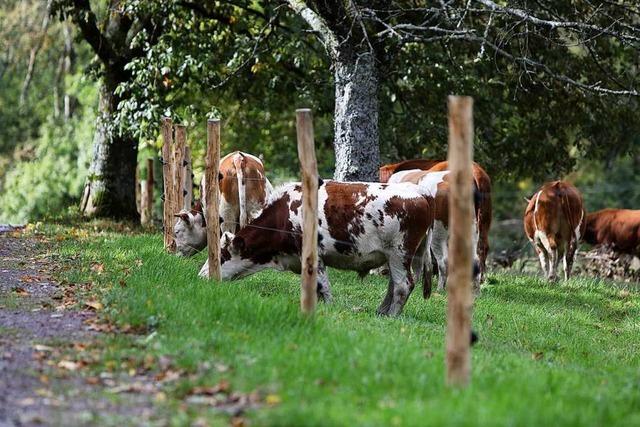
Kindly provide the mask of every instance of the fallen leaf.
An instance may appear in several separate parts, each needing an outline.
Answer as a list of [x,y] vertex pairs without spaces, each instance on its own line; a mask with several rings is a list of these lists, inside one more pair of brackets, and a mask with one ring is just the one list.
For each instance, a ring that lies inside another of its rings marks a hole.
[[214,368],[215,368],[217,372],[223,373],[229,371],[230,369],[230,367],[221,363],[216,363],[215,365],[214,363]]
[[91,376],[92,377],[87,377],[85,380],[86,383],[90,385],[97,385],[101,382],[99,377]]
[[52,397],[53,395],[51,391],[47,389],[43,388],[40,388],[35,390],[36,395],[43,397]]
[[75,371],[80,367],[79,363],[67,360],[61,360],[57,365],[59,368],[71,371]]
[[33,347],[35,351],[42,352],[50,352],[54,350],[52,347],[44,345],[39,344],[35,344]]
[[31,294],[28,291],[21,287],[16,287],[12,290],[19,296],[23,297],[27,297]]
[[275,405],[280,404],[282,401],[281,397],[279,395],[275,394],[268,394],[265,399],[265,403],[272,406]]
[[230,383],[226,380],[222,380],[214,386],[210,387],[202,386],[198,386],[193,388],[190,393],[192,395],[205,395],[212,396],[221,393],[228,393],[230,390]]
[[232,417],[231,420],[231,426],[234,427],[244,427],[247,425],[246,420],[245,418],[241,417]]
[[30,406],[35,404],[35,400],[32,398],[23,398],[17,402],[19,406]]
[[103,304],[97,301],[86,301],[84,305],[97,311],[103,310],[102,309],[104,308]]
[[102,263],[95,263],[91,265],[91,270],[100,274],[100,273],[104,272],[104,264]]
[[153,384],[144,383],[138,382],[128,384],[124,384],[111,388],[106,391],[116,394],[123,393],[155,393],[156,389]]
[[630,292],[627,290],[621,290],[618,295],[620,296],[618,297],[625,299],[623,298],[628,298],[630,296]]
[[532,354],[532,359],[535,360],[539,360],[543,358],[544,354],[543,352],[536,352]]

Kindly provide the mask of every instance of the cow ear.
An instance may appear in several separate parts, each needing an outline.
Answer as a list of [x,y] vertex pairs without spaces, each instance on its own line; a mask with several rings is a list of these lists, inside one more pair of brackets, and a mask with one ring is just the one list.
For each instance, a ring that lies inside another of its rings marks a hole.
[[220,171],[218,175],[218,180],[221,181],[223,180],[224,176]]
[[181,219],[188,224],[190,223],[190,218],[188,213],[183,211],[177,214],[173,214],[175,215],[173,216]]
[[230,245],[234,238],[234,235],[230,232],[227,231],[223,233],[221,237],[221,246],[222,248],[226,247]]

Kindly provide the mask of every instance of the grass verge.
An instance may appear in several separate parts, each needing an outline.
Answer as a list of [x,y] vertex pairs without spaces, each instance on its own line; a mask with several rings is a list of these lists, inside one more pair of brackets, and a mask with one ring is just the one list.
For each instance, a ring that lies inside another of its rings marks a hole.
[[68,228],[55,231],[60,236],[56,256],[73,261],[74,268],[62,274],[69,282],[95,282],[91,289],[104,304],[103,315],[122,329],[144,331],[144,337],[114,334],[103,348],[100,368],[117,369],[130,363],[171,359],[174,369],[188,373],[166,387],[166,403],[182,414],[173,420],[176,425],[203,418],[210,424],[226,423],[229,417],[224,412],[182,405],[195,387],[208,387],[227,380],[234,391],[260,393],[263,406],[244,414],[252,425],[371,425],[640,425],[640,297],[637,292],[621,291],[602,281],[578,278],[555,285],[529,276],[491,275],[474,307],[474,325],[481,339],[473,350],[473,381],[464,391],[444,387],[444,341],[446,298],[438,294],[426,302],[415,291],[401,316],[394,319],[376,317],[375,310],[386,290],[386,279],[374,276],[361,281],[354,273],[330,270],[335,303],[320,306],[315,316],[306,318],[299,314],[299,278],[293,274],[267,271],[236,282],[217,284],[196,277],[205,255],[182,259],[163,253],[161,235],[97,232],[79,233]]

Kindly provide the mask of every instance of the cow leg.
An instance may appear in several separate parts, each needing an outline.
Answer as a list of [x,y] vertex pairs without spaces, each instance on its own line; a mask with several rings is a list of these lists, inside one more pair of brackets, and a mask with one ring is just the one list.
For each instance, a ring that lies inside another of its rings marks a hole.
[[394,289],[394,284],[390,274],[389,276],[389,280],[387,292],[382,302],[377,310],[377,315],[387,315],[392,301]]
[[472,275],[473,291],[475,296],[479,295],[480,291],[480,285],[482,281],[482,272],[481,261],[478,255],[479,240],[478,227],[477,221],[474,221],[473,226],[473,241],[472,239],[473,246],[476,250],[475,255],[473,259],[473,271]]
[[440,221],[436,221],[433,230],[432,245],[431,245],[438,268],[438,291],[443,291],[446,285],[447,273],[447,248],[448,233]]
[[238,206],[235,206],[227,201],[224,196],[224,194],[220,194],[220,203],[219,214],[223,221],[220,225],[222,235],[225,232],[229,232],[235,234],[239,229],[239,224],[238,220],[239,216],[239,211]]
[[317,293],[318,299],[326,303],[332,303],[332,296],[328,276],[326,272],[326,268],[323,262],[320,260],[318,261],[317,280]]
[[477,248],[477,254],[479,261],[480,274],[479,277],[479,283],[483,283],[485,279],[486,271],[486,260],[488,255],[489,249],[488,238],[483,232],[479,237]]
[[552,245],[550,249],[549,271],[548,278],[549,281],[557,281],[557,269],[559,261],[558,250],[557,245]]
[[[423,263],[417,268],[413,267],[415,281],[421,276],[420,271],[422,272],[423,292],[423,297],[426,299],[430,297],[432,292],[432,270],[433,266],[432,262],[431,251],[432,231],[430,230],[422,243],[423,249],[423,253],[419,260]],[[414,262],[418,257],[414,257]]]
[[571,275],[571,272],[577,249],[577,240],[572,239],[568,246],[567,250],[564,257],[564,268],[565,280],[569,279]]
[[410,271],[411,259],[402,260],[398,259],[392,259],[389,261],[390,273],[391,279],[393,283],[393,293],[391,303],[386,314],[390,316],[396,316],[401,313],[406,302],[414,287],[414,281]]
[[543,275],[546,279],[548,276],[549,266],[548,259],[548,255],[545,248],[543,246],[539,245],[534,245],[535,250],[538,256],[542,271],[543,271]]

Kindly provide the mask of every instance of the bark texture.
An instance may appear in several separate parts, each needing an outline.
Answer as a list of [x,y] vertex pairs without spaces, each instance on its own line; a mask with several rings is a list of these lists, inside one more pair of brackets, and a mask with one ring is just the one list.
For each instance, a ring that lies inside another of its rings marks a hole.
[[336,161],[336,166],[334,178],[341,181],[377,181],[378,170],[380,162],[378,133],[378,77],[374,55],[369,52],[353,55],[346,59],[334,61],[335,91],[334,141]]
[[[319,37],[331,61],[335,82],[334,146],[336,160],[335,179],[343,181],[377,181],[379,163],[378,100],[379,81],[376,48],[369,40],[365,23],[362,18],[356,2],[344,2],[337,0],[314,1],[288,0],[290,6]],[[382,1],[373,1],[369,7],[383,7],[386,3]]]
[[114,91],[115,85],[104,81],[100,89],[100,97],[99,110],[94,137],[94,149],[88,178],[86,183],[81,206],[82,214],[89,216],[108,217],[134,220],[138,218],[136,207],[135,190],[135,173],[137,162],[137,141],[131,137],[119,135],[114,125],[117,101]]

